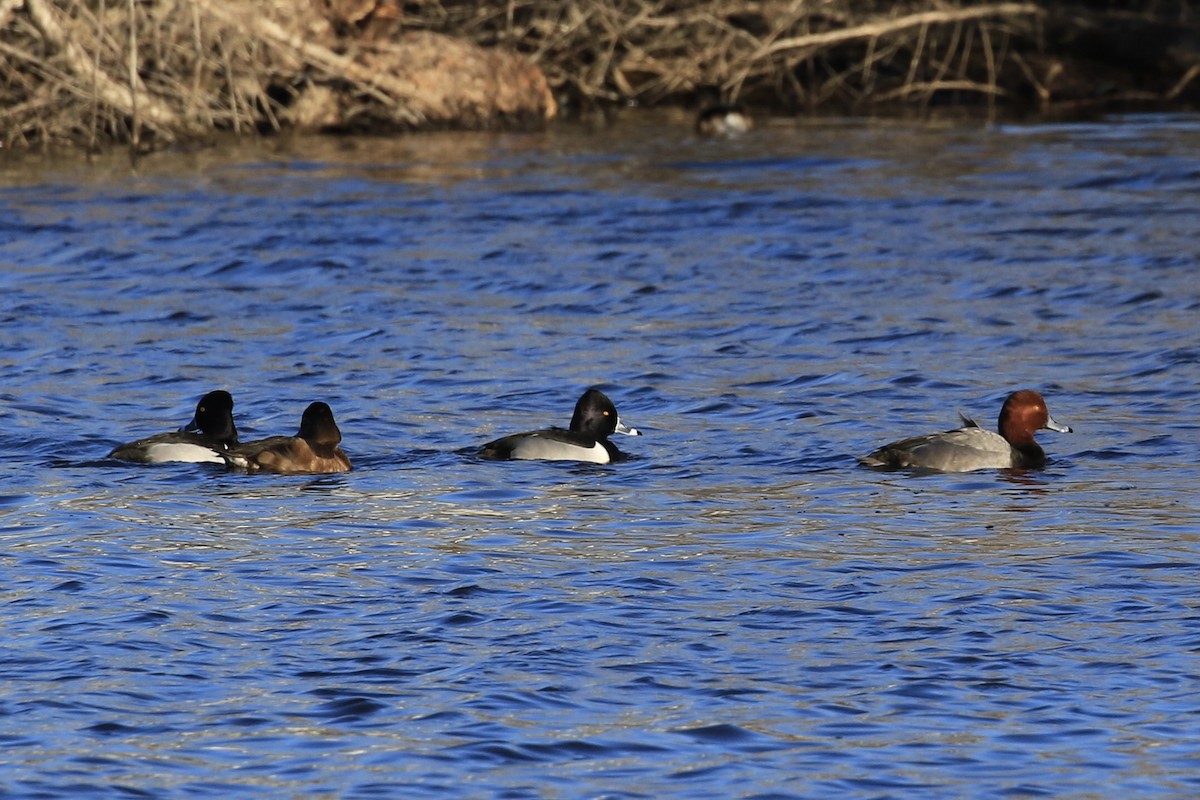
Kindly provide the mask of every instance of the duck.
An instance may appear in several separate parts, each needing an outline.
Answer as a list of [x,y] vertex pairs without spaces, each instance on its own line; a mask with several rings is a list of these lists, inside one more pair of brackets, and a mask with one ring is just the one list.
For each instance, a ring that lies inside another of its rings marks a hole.
[[641,431],[623,424],[612,401],[596,387],[590,387],[578,400],[568,429],[555,427],[510,435],[485,444],[479,451],[479,457],[491,460],[568,460],[604,464],[625,459],[624,454],[608,439],[613,432],[640,437]]
[[159,434],[120,445],[109,453],[110,458],[134,463],[153,464],[173,462],[200,463],[225,463],[222,455],[238,445],[238,435],[232,414],[233,398],[227,390],[215,390],[207,393],[198,401],[192,421],[178,430]]
[[1041,394],[1031,388],[1012,392],[1006,399],[999,414],[997,433],[982,428],[972,419],[961,414],[962,427],[944,432],[904,439],[883,446],[858,460],[865,466],[891,469],[912,468],[949,472],[966,472],[975,470],[1000,468],[1033,469],[1044,467],[1047,455],[1034,438],[1034,433],[1042,429],[1071,434],[1072,428],[1053,419]]
[[745,113],[741,106],[735,105],[718,104],[704,108],[698,114],[695,126],[696,134],[703,137],[734,137],[751,131],[754,126],[753,119]]
[[339,446],[342,436],[329,405],[323,402],[312,402],[304,412],[296,436],[274,436],[246,443],[222,453],[223,459],[229,466],[249,472],[268,472],[282,474],[331,474],[351,471],[351,461]]

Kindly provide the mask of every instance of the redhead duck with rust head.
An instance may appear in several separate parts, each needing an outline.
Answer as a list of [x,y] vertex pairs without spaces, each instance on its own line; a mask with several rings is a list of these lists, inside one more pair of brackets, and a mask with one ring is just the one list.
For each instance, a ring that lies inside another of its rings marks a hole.
[[1035,431],[1047,429],[1068,434],[1072,429],[1055,421],[1050,415],[1043,397],[1037,391],[1025,389],[1012,393],[1006,400],[1000,412],[997,433],[986,430],[967,417],[962,417],[963,427],[943,432],[905,439],[888,444],[859,459],[866,466],[897,469],[906,468],[925,469],[949,472],[962,472],[993,468],[1038,469],[1046,464],[1046,454],[1034,438]]

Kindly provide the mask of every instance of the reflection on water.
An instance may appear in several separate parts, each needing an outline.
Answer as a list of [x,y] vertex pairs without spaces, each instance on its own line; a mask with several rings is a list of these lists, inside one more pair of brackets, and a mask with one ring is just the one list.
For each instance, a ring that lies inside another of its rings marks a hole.
[[[124,787],[160,795],[629,797],[1060,796],[1194,794],[1197,737],[1187,697],[1195,645],[1197,363],[1194,225],[1200,124],[1192,117],[1133,118],[1086,126],[984,127],[862,121],[771,122],[738,141],[698,141],[685,125],[644,114],[602,131],[563,127],[538,136],[451,134],[382,139],[268,141],[128,162],[12,161],[0,165],[0,279],[4,293],[0,437],[10,458],[0,508],[0,592],[8,606],[0,669],[8,793],[76,798]],[[293,432],[308,401],[330,402],[357,470],[323,478],[248,476],[197,464],[139,468],[104,461],[112,445],[185,422],[201,393],[230,388],[242,438]],[[1076,433],[1041,437],[1052,461],[1042,472],[914,475],[861,470],[854,457],[900,435],[953,427],[959,410],[990,422],[1009,390],[1035,386]],[[472,451],[501,433],[567,422],[581,387],[599,383],[646,436],[623,443],[632,460],[612,466],[482,463]]]

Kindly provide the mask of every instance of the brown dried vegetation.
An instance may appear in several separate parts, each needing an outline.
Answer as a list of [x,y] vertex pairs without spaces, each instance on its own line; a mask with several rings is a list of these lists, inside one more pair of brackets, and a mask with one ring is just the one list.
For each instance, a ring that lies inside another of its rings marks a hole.
[[446,126],[479,128],[544,124],[563,102],[572,110],[628,104],[691,103],[703,93],[777,112],[923,110],[933,105],[965,104],[987,109],[1049,111],[1099,109],[1135,104],[1185,106],[1197,101],[1200,33],[1187,0],[1060,3],[832,0],[416,0],[0,0],[0,147],[70,141],[94,146],[119,141],[144,149],[217,131],[268,132],[291,128],[343,131],[380,131]]
[[457,31],[477,42],[502,45],[527,54],[543,69],[561,99],[583,105],[607,102],[649,104],[690,101],[701,88],[716,90],[723,98],[786,113],[825,111],[849,112],[925,108],[933,104],[972,104],[993,110],[997,105],[1038,111],[1114,107],[1126,103],[1170,103],[1197,94],[1194,80],[1200,70],[1200,26],[1188,0],[1101,0],[998,2],[975,0],[761,0],[754,2],[719,0],[514,0],[480,3],[449,1],[419,4],[430,27]]

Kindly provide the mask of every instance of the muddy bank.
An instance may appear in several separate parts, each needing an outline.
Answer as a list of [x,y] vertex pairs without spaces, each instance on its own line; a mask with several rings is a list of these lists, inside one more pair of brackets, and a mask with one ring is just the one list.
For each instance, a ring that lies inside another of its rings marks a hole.
[[906,2],[835,0],[816,3],[612,0],[490,0],[483,2],[372,0],[161,0],[0,0],[0,143],[5,149],[66,143],[93,148],[125,142],[142,151],[225,132],[267,134],[291,129],[380,133],[429,128],[529,128],[565,116],[614,107],[740,102],[759,114],[916,113],[951,106],[990,115],[1076,115],[1128,109],[1189,110],[1200,106],[1200,24],[1186,2]]

